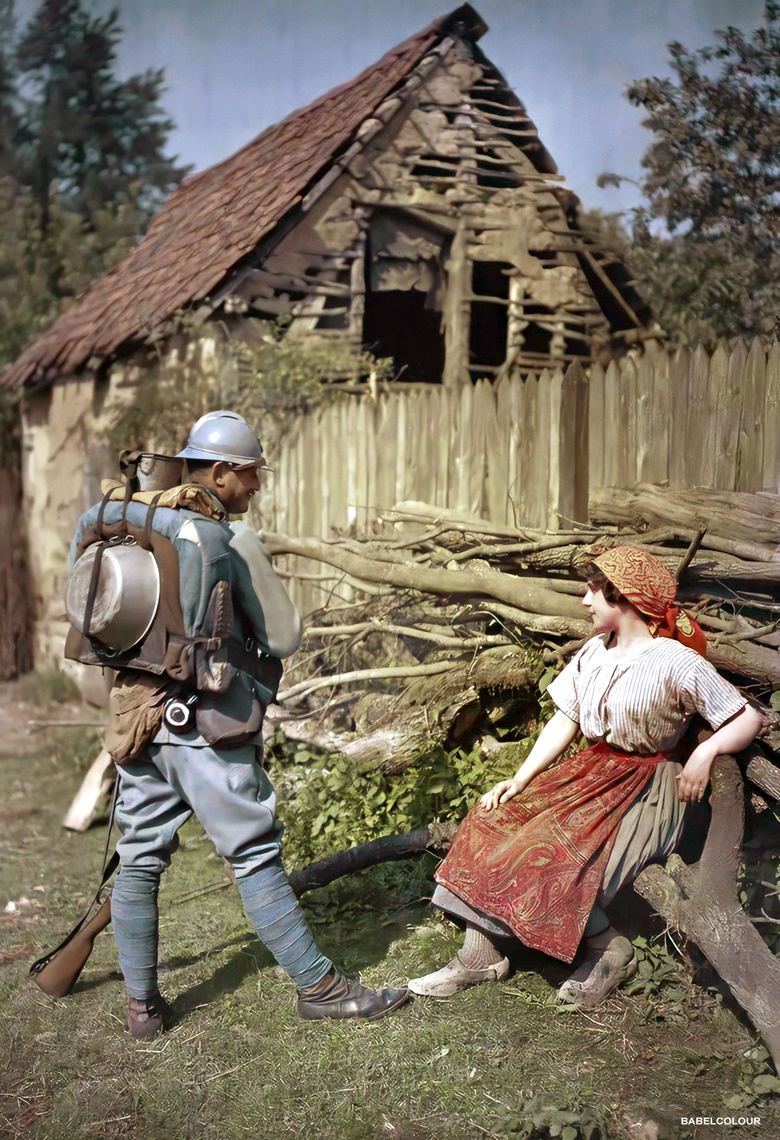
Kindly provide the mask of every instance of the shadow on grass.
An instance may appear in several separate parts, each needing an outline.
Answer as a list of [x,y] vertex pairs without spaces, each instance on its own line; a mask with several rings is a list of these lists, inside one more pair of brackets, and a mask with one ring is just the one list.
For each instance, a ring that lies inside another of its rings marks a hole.
[[[314,936],[322,952],[332,959],[337,969],[352,976],[357,975],[362,969],[376,965],[384,960],[392,943],[405,935],[406,929],[402,920],[389,922],[377,914],[372,917],[363,915],[360,922],[335,917],[327,929],[319,928]],[[214,1002],[238,989],[251,976],[276,967],[276,961],[259,939],[253,938],[248,941],[222,965],[217,968],[211,977],[182,992],[175,1001],[177,1015],[183,1017],[200,1006]]]

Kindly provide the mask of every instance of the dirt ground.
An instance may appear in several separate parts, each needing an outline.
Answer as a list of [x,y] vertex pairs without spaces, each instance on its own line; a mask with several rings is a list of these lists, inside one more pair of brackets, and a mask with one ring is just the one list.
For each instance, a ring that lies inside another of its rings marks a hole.
[[[558,1008],[552,997],[567,968],[530,952],[518,958],[512,978],[502,986],[477,988],[448,1002],[418,1000],[392,1018],[364,1028],[351,1023],[307,1025],[295,1019],[293,989],[249,930],[235,890],[202,891],[224,878],[224,870],[196,822],[189,823],[161,892],[161,981],[178,1017],[172,1031],[152,1046],[133,1046],[122,1032],[123,988],[110,931],[103,934],[73,994],[58,1002],[40,993],[27,976],[28,963],[63,937],[95,888],[106,833],[102,825],[81,836],[64,832],[59,823],[98,744],[90,727],[39,729],[35,722],[96,720],[95,711],[75,703],[41,704],[23,687],[0,686],[0,1137],[44,1140],[92,1137],[174,1140],[192,1137],[323,1137],[335,1140],[561,1136],[565,1139],[694,1140],[729,1137],[770,1140],[780,1136],[780,1112],[765,1051],[731,998],[702,973],[696,983],[663,938],[648,947],[644,975],[633,994],[620,993],[588,1015]],[[374,985],[396,984],[446,961],[458,946],[458,934],[423,904],[430,885],[420,864],[402,892],[389,872],[350,879],[306,897],[306,911],[324,949],[347,971]]]

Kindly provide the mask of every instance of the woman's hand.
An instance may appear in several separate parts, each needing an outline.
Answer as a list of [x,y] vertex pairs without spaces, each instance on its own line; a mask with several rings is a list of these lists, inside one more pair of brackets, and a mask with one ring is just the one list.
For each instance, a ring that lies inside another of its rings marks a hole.
[[761,710],[747,704],[742,710],[723,725],[693,751],[679,776],[679,798],[686,802],[696,802],[701,801],[709,781],[712,763],[719,755],[734,755],[747,747],[761,730],[765,722],[764,715]]
[[708,740],[694,750],[685,764],[681,773],[677,777],[678,783],[678,793],[680,800],[690,803],[699,802],[703,799],[710,777],[710,772],[715,756]]
[[484,810],[493,810],[500,804],[505,803],[517,796],[523,788],[517,778],[514,779],[501,781],[494,786],[491,790],[483,795],[480,800],[480,804]]

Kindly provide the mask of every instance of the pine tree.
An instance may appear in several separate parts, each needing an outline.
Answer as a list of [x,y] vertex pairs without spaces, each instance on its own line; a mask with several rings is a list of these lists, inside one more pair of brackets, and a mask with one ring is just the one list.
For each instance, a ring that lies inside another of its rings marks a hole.
[[90,224],[102,207],[135,202],[147,216],[188,172],[163,152],[173,125],[159,105],[164,79],[162,71],[151,70],[122,82],[115,76],[116,48],[122,34],[115,9],[106,18],[91,15],[80,0],[44,0],[22,35],[16,51],[16,61],[26,96],[16,147],[20,180],[29,185],[39,206],[42,234],[49,228],[53,192],[63,207],[75,210]]
[[11,46],[13,41],[15,25],[14,16],[14,0],[0,0],[0,178],[11,175],[15,164],[13,150],[14,141],[18,126],[16,102],[16,91]]

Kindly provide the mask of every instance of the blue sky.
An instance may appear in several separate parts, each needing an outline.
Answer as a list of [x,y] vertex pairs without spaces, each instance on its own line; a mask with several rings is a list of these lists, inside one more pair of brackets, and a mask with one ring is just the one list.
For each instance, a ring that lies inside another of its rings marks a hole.
[[[222,0],[91,0],[90,8],[101,13],[118,6],[124,31],[119,66],[124,76],[151,67],[166,69],[167,89],[163,104],[177,125],[169,149],[198,170],[223,160],[269,125],[370,65],[390,48],[457,4],[451,0]],[[623,211],[639,200],[635,186],[598,190],[595,179],[605,169],[638,178],[641,156],[651,136],[641,126],[641,113],[629,105],[623,93],[631,79],[668,73],[667,43],[675,38],[691,49],[713,43],[713,30],[731,24],[748,30],[760,22],[764,0],[474,0],[474,5],[490,27],[480,45],[521,97],[567,182],[587,206]],[[20,24],[38,7],[37,0],[17,0],[16,9]]]

